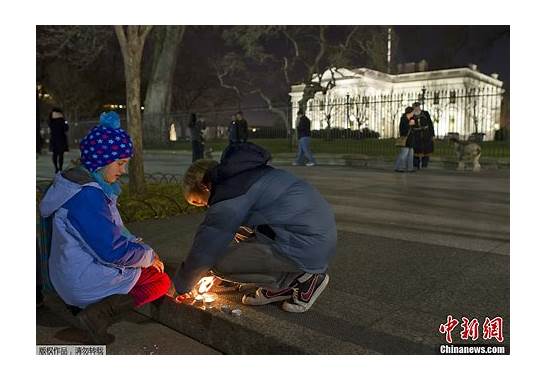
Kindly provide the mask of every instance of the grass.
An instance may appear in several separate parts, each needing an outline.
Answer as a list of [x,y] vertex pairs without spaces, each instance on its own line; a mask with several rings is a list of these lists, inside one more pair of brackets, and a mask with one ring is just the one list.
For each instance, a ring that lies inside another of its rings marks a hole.
[[204,210],[190,205],[184,200],[181,184],[171,183],[168,184],[147,184],[145,193],[141,195],[137,195],[131,194],[128,190],[127,185],[122,185],[122,192],[118,200],[118,207],[124,223],[154,219],[161,219],[176,215],[200,213]]
[[[395,139],[339,139],[329,140],[313,138],[311,144],[312,153],[337,154],[362,154],[370,156],[395,157],[398,153],[399,148],[395,147],[394,143]],[[262,139],[250,139],[250,141],[262,146],[267,149],[273,154],[286,153],[295,153],[297,149],[297,144],[291,144],[289,140],[285,138],[264,138]],[[482,157],[491,158],[510,158],[509,142],[501,141],[488,141],[482,143]],[[453,147],[447,141],[437,140],[434,146],[434,154],[440,156],[449,157],[454,156]],[[162,149],[185,150],[191,151],[191,143],[184,141],[178,141],[171,145],[151,146],[145,146],[149,149]],[[227,145],[227,140],[211,140],[206,142],[206,149],[211,148],[216,152],[222,151]]]
[[[118,209],[124,222],[127,223],[152,219],[162,219],[167,217],[185,214],[193,214],[203,212],[204,209],[195,207],[188,204],[184,199],[181,185],[176,183],[158,184],[148,183],[146,186],[146,192],[141,195],[133,195],[128,190],[127,185],[122,185],[122,192],[118,200]],[[45,187],[48,184],[44,182],[36,192],[36,209],[37,223],[39,219],[38,205],[44,193]]]

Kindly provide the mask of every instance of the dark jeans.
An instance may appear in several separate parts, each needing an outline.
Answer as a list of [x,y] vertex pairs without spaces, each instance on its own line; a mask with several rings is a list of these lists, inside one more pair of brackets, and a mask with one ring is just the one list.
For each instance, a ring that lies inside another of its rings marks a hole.
[[424,156],[422,157],[418,156],[414,156],[414,167],[417,169],[424,168],[428,167],[429,160],[429,156]]
[[192,139],[192,162],[195,162],[196,160],[203,159],[204,153],[204,145],[202,142],[198,141],[193,141]]
[[231,243],[226,254],[218,261],[212,269],[213,273],[224,280],[232,282],[245,283],[253,284],[271,289],[280,289],[285,288],[303,273],[296,265],[296,264],[276,251],[272,246],[265,241],[258,241],[268,239],[251,238],[239,243]]
[[62,171],[63,167],[64,156],[64,152],[59,152],[53,151],[52,158],[53,163],[55,168],[55,172]]

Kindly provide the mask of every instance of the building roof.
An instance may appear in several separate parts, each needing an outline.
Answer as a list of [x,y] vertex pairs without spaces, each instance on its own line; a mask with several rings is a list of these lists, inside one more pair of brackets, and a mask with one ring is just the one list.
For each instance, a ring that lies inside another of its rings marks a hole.
[[[471,68],[466,67],[446,69],[426,71],[421,71],[399,74],[389,74],[363,67],[361,68],[350,69],[344,68],[334,69],[334,73],[337,81],[353,80],[363,78],[370,79],[385,83],[406,83],[416,81],[421,82],[429,80],[433,80],[455,78],[469,78],[478,80],[497,87],[502,87],[503,82],[489,75],[487,75]],[[303,90],[304,83],[300,83],[292,86],[292,91]],[[329,70],[323,74],[322,81],[325,82],[331,78],[331,74]]]

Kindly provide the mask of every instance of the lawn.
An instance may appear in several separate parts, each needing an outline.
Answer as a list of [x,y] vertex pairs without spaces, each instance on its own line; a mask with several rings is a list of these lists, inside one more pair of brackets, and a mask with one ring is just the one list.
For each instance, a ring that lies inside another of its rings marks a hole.
[[[398,148],[394,144],[394,139],[337,139],[329,140],[312,138],[311,148],[314,153],[337,154],[362,154],[372,156],[394,157],[398,152]],[[284,153],[295,153],[297,149],[296,145],[285,138],[264,138],[248,140],[266,148],[273,154]],[[488,141],[482,143],[482,157],[493,158],[510,158],[509,142],[501,141]],[[453,147],[447,141],[437,140],[435,143],[435,155],[446,157],[454,156]],[[178,141],[172,144],[158,146],[146,145],[145,149],[163,149],[186,150],[191,151],[191,143],[188,141]],[[206,142],[206,148],[212,148],[215,152],[222,151],[227,145],[227,140],[211,140]]]

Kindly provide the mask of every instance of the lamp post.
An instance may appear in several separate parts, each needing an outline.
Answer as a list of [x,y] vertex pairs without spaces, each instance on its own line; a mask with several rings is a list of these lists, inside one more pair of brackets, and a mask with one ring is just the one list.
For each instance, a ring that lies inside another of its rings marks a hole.
[[425,98],[426,90],[425,86],[423,85],[422,89],[421,90],[422,93],[421,98],[421,103],[422,107],[420,108],[424,109]]
[[348,92],[346,95],[346,117],[347,129],[351,128],[350,127],[349,114],[349,103],[350,95]]

